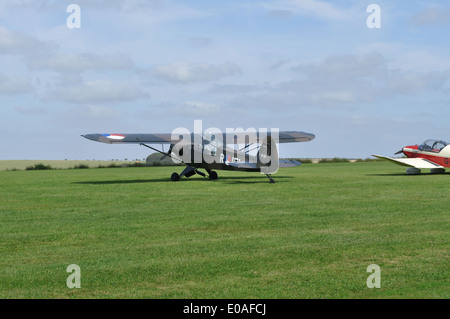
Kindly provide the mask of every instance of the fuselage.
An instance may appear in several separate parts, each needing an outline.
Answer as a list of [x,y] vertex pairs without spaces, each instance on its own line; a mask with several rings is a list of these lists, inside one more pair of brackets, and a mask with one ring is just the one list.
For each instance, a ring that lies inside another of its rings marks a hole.
[[[257,172],[261,171],[261,162],[258,156],[254,156],[242,151],[222,145],[218,146],[211,143],[201,144],[193,144],[187,143],[184,148],[176,149],[174,148],[170,155],[175,163],[179,163],[183,162],[188,165],[197,168],[220,170],[236,170]],[[238,167],[231,164],[233,163],[245,163],[243,162],[255,163],[255,165],[242,166]],[[185,150],[190,150],[190,156],[184,157],[182,153]],[[278,155],[276,155],[276,159],[278,162]]]
[[428,145],[425,141],[425,143],[421,145],[417,145],[407,146],[402,149],[404,155],[410,158],[422,158],[431,161],[444,167],[450,167],[450,145],[440,144],[444,147],[439,147],[433,148],[433,145]]

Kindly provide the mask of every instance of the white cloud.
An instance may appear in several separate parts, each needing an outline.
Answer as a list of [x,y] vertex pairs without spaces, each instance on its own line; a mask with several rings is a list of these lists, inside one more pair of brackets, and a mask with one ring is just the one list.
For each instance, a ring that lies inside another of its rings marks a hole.
[[214,41],[210,38],[202,36],[196,36],[189,39],[189,43],[192,47],[197,48],[203,48],[211,46],[213,42]]
[[330,20],[350,20],[354,15],[352,9],[342,9],[337,7],[334,3],[316,0],[289,0],[291,1],[274,2],[263,5],[269,10],[269,15],[279,17],[281,15],[285,18],[292,14],[301,15],[306,15],[321,19]]
[[133,67],[133,63],[129,57],[121,54],[109,55],[101,55],[93,53],[81,53],[79,54],[59,54],[42,57],[37,57],[29,60],[27,64],[30,69],[47,70],[51,70],[61,72],[79,72],[89,70],[118,70],[129,69]]
[[354,78],[370,78],[385,72],[387,60],[381,55],[377,53],[369,53],[371,54],[357,55],[352,54],[340,55],[333,55],[326,58],[319,63],[306,65],[300,65],[294,68],[295,70],[308,75],[309,78],[326,79],[332,78],[333,80],[342,79],[346,79],[350,80]]
[[217,94],[229,95],[232,94],[244,94],[256,91],[262,89],[259,87],[254,85],[238,84],[216,84],[211,88],[207,90],[208,93]]
[[184,115],[203,116],[212,114],[216,113],[220,111],[220,106],[219,106],[215,104],[207,103],[199,101],[188,101],[175,108],[174,107],[173,113],[178,114]]
[[111,119],[118,118],[121,114],[116,110],[109,107],[98,105],[89,105],[77,109],[84,117],[93,118],[97,118],[102,119],[106,118]]
[[34,10],[40,10],[47,9],[51,7],[55,7],[56,3],[52,0],[2,0],[0,4],[0,8],[4,10],[12,8],[26,9],[30,8]]
[[13,95],[30,93],[33,92],[33,88],[31,84],[30,84],[28,80],[21,78],[11,78],[4,76],[0,74],[0,94]]
[[306,78],[302,81],[297,81],[296,85],[306,85],[308,92],[322,94],[328,91],[328,97],[336,96],[335,102],[344,101],[368,101],[382,96],[387,97],[403,94],[413,94],[423,91],[442,91],[446,80],[450,78],[450,70],[444,70],[437,72],[419,72],[405,71],[388,66],[387,59],[377,53],[362,55],[351,55],[331,56],[316,64],[300,66],[294,69]]
[[357,99],[356,98],[353,92],[349,91],[345,91],[327,92],[326,90],[322,92],[311,93],[309,97],[311,102],[315,104],[325,104],[327,105],[331,103],[349,103],[353,102]]
[[421,91],[445,91],[445,84],[448,79],[450,79],[450,70],[446,70],[439,72],[413,72],[409,71],[397,72],[392,72],[387,80],[387,85],[393,93],[402,94],[414,94]]
[[23,115],[40,115],[47,114],[47,110],[45,108],[37,106],[33,107],[19,106],[14,107],[14,109],[19,113]]
[[127,83],[123,83],[101,80],[96,80],[94,81],[89,81],[75,86],[61,87],[50,93],[47,97],[48,100],[57,100],[72,103],[108,103],[134,101],[140,99],[145,99],[149,98],[149,94],[137,87]]
[[389,64],[389,60],[382,55],[377,53],[358,55],[353,54],[343,55],[332,55],[316,63],[301,64],[291,68],[291,75],[286,75],[285,80],[267,85],[257,86],[216,85],[207,92],[216,94],[223,90],[229,97],[228,107],[232,108],[238,106],[248,110],[266,110],[271,111],[278,109],[320,108],[341,110],[362,109],[381,101],[385,102],[394,98],[405,97],[409,98],[423,94],[447,93],[450,76],[450,69],[437,71],[411,71],[399,69]]
[[[94,0],[79,0],[72,2],[68,2],[64,5],[66,6],[74,2],[83,7],[90,8],[97,8],[105,10],[135,10],[152,9],[161,7],[168,0]],[[0,7],[5,9],[12,8],[42,10],[54,9],[55,7],[59,7],[54,0],[2,0]]]
[[88,0],[78,0],[77,4],[84,7],[90,8],[94,7],[105,10],[116,10],[135,11],[150,10],[162,8],[163,6],[167,4],[168,0],[94,0],[96,1]]
[[21,32],[15,31],[10,30],[0,25],[0,54],[25,55],[35,55],[46,51],[52,46],[48,44],[40,41],[33,37],[28,35]]
[[433,24],[442,25],[446,24],[450,22],[450,7],[434,7],[429,9],[424,10],[418,13],[411,19],[411,23],[418,26],[432,25]]
[[192,82],[207,82],[219,80],[224,77],[229,77],[243,73],[240,67],[234,63],[230,62],[215,65],[213,64],[199,63],[177,62],[171,64],[159,66],[155,70],[156,76],[169,82],[189,83]]
[[290,10],[274,9],[275,10],[271,10],[268,12],[268,16],[282,20],[284,20],[288,19],[292,17],[294,13]]

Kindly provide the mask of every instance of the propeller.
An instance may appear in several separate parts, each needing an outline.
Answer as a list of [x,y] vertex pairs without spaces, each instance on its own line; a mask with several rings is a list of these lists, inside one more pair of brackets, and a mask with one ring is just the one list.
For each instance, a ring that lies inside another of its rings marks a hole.
[[394,154],[395,155],[397,155],[403,153],[403,149],[399,151]]

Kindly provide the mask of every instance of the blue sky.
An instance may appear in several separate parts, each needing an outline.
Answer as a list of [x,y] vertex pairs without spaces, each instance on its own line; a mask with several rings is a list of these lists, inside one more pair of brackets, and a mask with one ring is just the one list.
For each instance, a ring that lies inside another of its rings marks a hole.
[[[419,143],[429,138],[450,140],[448,121],[450,113],[450,5],[445,1],[375,1],[275,0],[259,1],[87,0],[2,0],[0,4],[0,112],[0,159],[82,159],[143,158],[148,155],[147,149],[134,145],[106,145],[85,140],[79,135],[89,133],[170,133],[177,127],[193,128],[194,120],[202,120],[204,128],[274,128],[305,131],[317,135],[313,142],[281,145],[280,155],[287,157],[368,157],[372,154],[391,155],[405,145]],[[81,29],[67,28],[67,6],[74,3],[81,7]],[[381,29],[367,28],[367,6],[373,3],[379,5],[381,12]]]

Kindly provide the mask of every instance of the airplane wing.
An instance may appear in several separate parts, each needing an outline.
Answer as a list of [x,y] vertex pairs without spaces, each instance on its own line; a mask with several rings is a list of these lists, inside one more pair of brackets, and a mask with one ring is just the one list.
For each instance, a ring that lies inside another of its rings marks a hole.
[[167,144],[176,143],[180,140],[171,141],[171,134],[164,133],[162,134],[102,134],[97,134],[87,134],[82,136],[88,139],[99,142],[113,144],[136,143],[162,144]]
[[301,132],[295,131],[280,131],[279,134],[279,143],[284,143],[301,142],[305,142],[313,140],[315,137],[315,135],[310,133]]
[[[124,133],[116,134],[101,134],[98,133],[94,134],[81,135],[88,139],[99,142],[113,144],[136,143],[163,144],[177,144],[181,139],[173,140],[171,138],[172,134],[168,133],[156,134],[140,133],[142,134],[128,134]],[[307,142],[315,138],[313,134],[295,131],[279,131],[279,143]],[[248,133],[237,133],[229,136],[225,133],[223,133],[223,140],[230,141],[234,141],[234,138],[245,137]],[[261,142],[262,138],[258,135],[258,142]],[[267,132],[267,136],[271,136],[271,132]]]
[[[279,131],[278,143],[284,143],[305,142],[310,141],[316,138],[314,134],[297,131]],[[223,133],[223,140],[228,144],[234,144],[235,139],[244,138],[250,133],[240,132],[234,133]],[[271,132],[269,130],[266,134],[262,135],[257,131],[257,142],[260,143],[267,137],[272,136]]]
[[371,155],[378,158],[387,160],[399,165],[417,168],[418,169],[427,169],[440,168],[444,168],[444,167],[429,160],[422,158],[391,158],[383,156],[377,155]]

